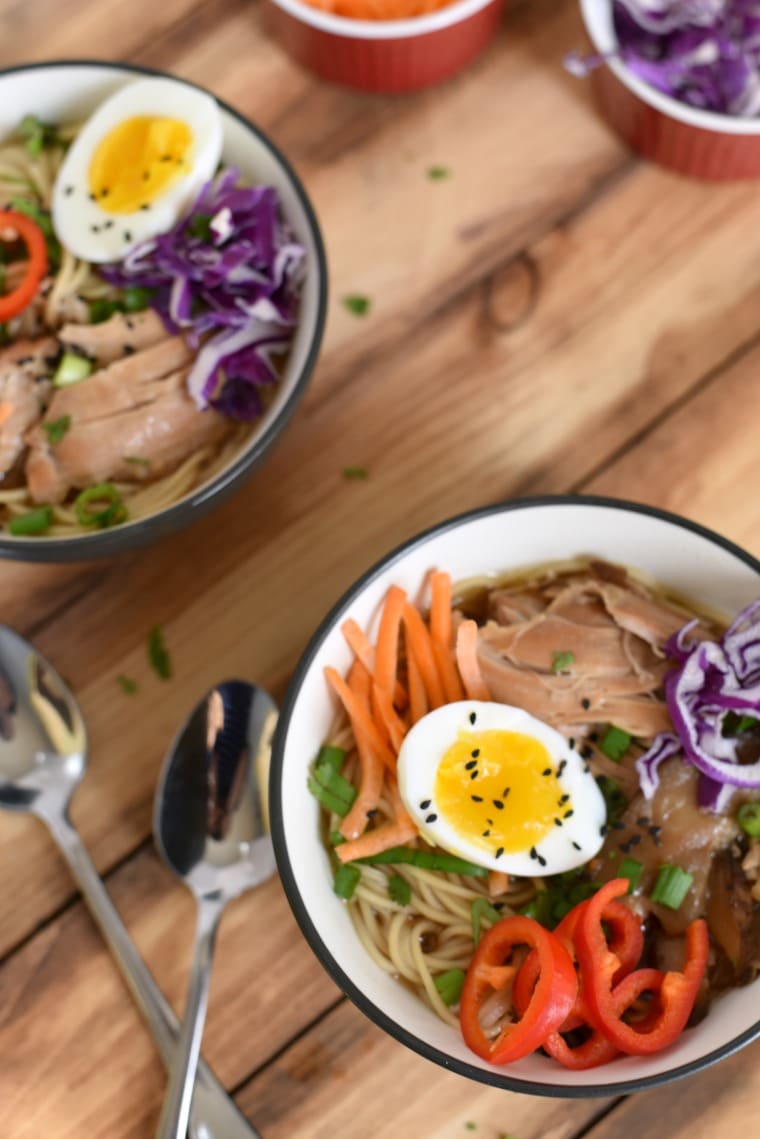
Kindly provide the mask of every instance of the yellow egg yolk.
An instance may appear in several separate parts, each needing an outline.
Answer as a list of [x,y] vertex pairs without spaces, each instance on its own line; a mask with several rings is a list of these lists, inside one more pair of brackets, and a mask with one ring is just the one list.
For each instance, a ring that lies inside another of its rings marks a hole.
[[477,732],[461,732],[458,739],[444,754],[437,769],[434,791],[436,809],[458,834],[494,856],[499,851],[513,853],[531,851],[572,809],[570,798],[562,789],[555,764],[544,745],[530,735],[504,730],[485,730]]
[[173,119],[150,116],[137,116],[120,122],[102,138],[95,151],[89,169],[89,192],[105,212],[116,214],[131,213],[151,204],[164,193],[171,183],[190,169],[193,132],[185,122]]

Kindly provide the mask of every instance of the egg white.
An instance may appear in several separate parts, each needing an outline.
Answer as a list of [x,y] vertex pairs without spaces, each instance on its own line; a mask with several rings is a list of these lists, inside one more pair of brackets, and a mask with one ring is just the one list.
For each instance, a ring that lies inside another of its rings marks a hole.
[[[78,133],[65,157],[58,174],[52,195],[52,220],[58,240],[77,257],[96,263],[120,261],[138,243],[170,230],[217,168],[222,153],[222,124],[219,108],[212,96],[177,80],[162,78],[147,78],[130,83],[103,102]],[[94,153],[103,138],[123,121],[138,116],[156,116],[184,121],[192,129],[191,169],[173,180],[150,204],[148,209],[117,214],[103,210],[90,196],[89,169]]]
[[[410,729],[403,742],[398,759],[399,791],[406,807],[424,837],[430,842],[477,865],[519,876],[547,876],[573,869],[584,864],[598,852],[604,841],[607,807],[598,786],[585,761],[560,733],[523,710],[509,705],[472,701],[462,701],[446,705],[429,713]],[[476,732],[491,730],[516,732],[533,738],[545,747],[551,758],[562,792],[570,796],[572,814],[555,827],[530,851],[505,852],[497,858],[459,832],[435,806],[435,787],[437,770],[443,757],[462,732]]]

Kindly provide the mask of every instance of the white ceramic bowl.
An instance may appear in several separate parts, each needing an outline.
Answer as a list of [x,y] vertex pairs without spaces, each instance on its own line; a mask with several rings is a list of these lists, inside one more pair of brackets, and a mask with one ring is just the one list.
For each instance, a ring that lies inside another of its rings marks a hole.
[[620,1094],[668,1082],[708,1066],[760,1036],[760,981],[718,998],[703,1023],[684,1033],[673,1047],[651,1057],[625,1057],[592,1071],[570,1072],[539,1053],[502,1069],[489,1065],[467,1049],[458,1031],[445,1025],[405,987],[376,967],[359,942],[344,904],[333,895],[330,865],[318,833],[318,806],[306,788],[307,770],[328,730],[333,710],[322,672],[328,663],[344,672],[351,660],[339,627],[349,614],[364,628],[376,620],[385,591],[395,582],[415,594],[430,567],[446,568],[456,580],[487,572],[496,573],[580,554],[591,554],[644,570],[669,587],[732,615],[760,594],[760,562],[721,537],[679,517],[636,504],[596,498],[570,497],[518,500],[458,517],[408,542],[367,572],[338,603],[312,638],[291,683],[277,728],[270,778],[270,806],[277,859],[284,887],[302,930],[321,963],[353,1002],[384,1030],[423,1056],[477,1081],[525,1093],[574,1097]]
[[[232,492],[265,457],[294,411],[314,368],[325,323],[327,296],[327,269],[322,237],[311,204],[295,172],[265,134],[228,105],[220,102],[223,126],[223,157],[226,162],[238,166],[244,175],[277,188],[285,216],[307,253],[307,271],[302,295],[298,326],[275,398],[259,421],[253,424],[249,441],[224,470],[187,494],[182,500],[157,514],[107,530],[81,536],[23,538],[0,534],[0,557],[49,562],[73,561],[116,553],[148,543],[195,520]],[[127,65],[90,61],[65,61],[24,66],[0,72],[0,141],[15,130],[23,114],[32,114],[50,123],[85,119],[103,99],[133,79],[162,73]]]

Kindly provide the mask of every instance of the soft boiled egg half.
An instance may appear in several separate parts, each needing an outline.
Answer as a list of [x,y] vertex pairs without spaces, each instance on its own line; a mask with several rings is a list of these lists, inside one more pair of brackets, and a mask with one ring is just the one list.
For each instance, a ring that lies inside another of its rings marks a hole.
[[54,186],[52,205],[53,224],[59,241],[78,258],[97,263],[119,261],[138,243],[169,230],[215,172],[222,153],[222,124],[218,105],[210,95],[175,79],[149,78],[130,83],[105,100],[77,134],[64,159]]
[[589,861],[603,845],[606,820],[606,804],[587,763],[558,732],[518,707],[492,703],[465,701],[443,706],[420,719],[406,735],[399,754],[398,767],[399,789],[405,806],[428,841],[481,866],[521,876],[547,876],[572,869]]

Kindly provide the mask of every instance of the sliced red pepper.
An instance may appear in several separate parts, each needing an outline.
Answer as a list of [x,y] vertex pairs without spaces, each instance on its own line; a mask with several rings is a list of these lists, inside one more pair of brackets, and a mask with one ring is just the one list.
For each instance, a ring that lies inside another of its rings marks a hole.
[[0,322],[5,322],[24,310],[36,296],[41,281],[48,269],[48,258],[45,238],[39,226],[27,215],[11,210],[0,210],[0,231],[9,230],[18,236],[27,248],[28,256],[26,274],[16,289],[4,295],[0,295]]
[[[508,1063],[528,1055],[542,1045],[547,1036],[556,1031],[567,1018],[577,996],[577,979],[571,958],[559,939],[533,919],[525,916],[513,916],[502,919],[482,936],[467,971],[460,1002],[460,1022],[465,1043],[480,1057],[495,1064]],[[504,1024],[495,1040],[488,1040],[480,1023],[479,1014],[484,1000],[490,991],[504,989],[515,974],[509,963],[513,948],[525,944],[537,953],[538,976],[520,1020]]]
[[[642,1026],[629,1025],[622,1020],[614,982],[620,968],[620,959],[608,945],[602,924],[605,905],[612,899],[627,893],[629,886],[628,879],[616,879],[606,884],[588,903],[578,922],[575,939],[576,955],[580,967],[585,1004],[590,1023],[596,1028],[620,1051],[636,1055],[650,1054],[671,1044],[682,1033],[690,1015],[706,968],[709,945],[707,926],[701,919],[691,923],[686,932],[687,959],[683,972],[669,972],[656,982],[659,987],[659,1011]],[[643,979],[632,972],[617,988],[627,985],[634,987]],[[650,982],[657,970],[641,970]]]

